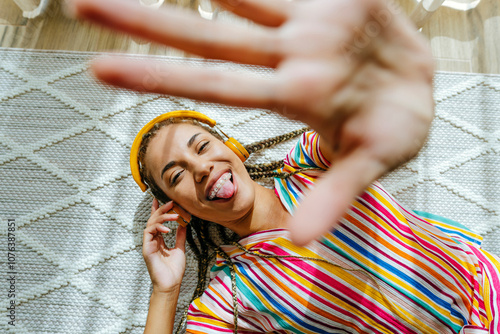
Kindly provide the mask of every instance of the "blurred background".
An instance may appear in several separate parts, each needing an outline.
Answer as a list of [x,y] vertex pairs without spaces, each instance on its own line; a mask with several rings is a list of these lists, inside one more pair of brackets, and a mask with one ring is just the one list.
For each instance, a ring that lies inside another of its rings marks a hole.
[[[62,0],[0,0],[0,47],[8,47],[51,50],[95,51],[118,51],[130,53],[178,56],[186,56],[184,53],[165,47],[118,34],[85,22],[79,22],[66,17],[64,13]],[[459,72],[492,73],[500,74],[500,44],[498,40],[500,33],[500,5],[498,0],[450,0],[444,1],[422,0],[421,5],[431,11],[437,8],[432,16],[426,17],[420,24],[422,34],[429,38],[436,61],[436,70]],[[238,18],[226,11],[221,11],[208,0],[123,0],[127,1],[139,1],[145,6],[156,8],[166,5],[175,5],[192,9],[206,19],[228,20],[250,25],[246,20]],[[416,0],[393,0],[401,8],[404,13],[411,14],[420,3]]]

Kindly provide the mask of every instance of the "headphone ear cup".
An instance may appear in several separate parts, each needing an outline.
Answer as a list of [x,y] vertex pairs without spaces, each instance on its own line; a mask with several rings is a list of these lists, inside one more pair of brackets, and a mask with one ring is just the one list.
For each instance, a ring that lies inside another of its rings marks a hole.
[[225,145],[231,149],[240,159],[243,162],[247,161],[246,160],[249,156],[250,155],[243,145],[240,143],[235,139],[231,137],[225,142]]

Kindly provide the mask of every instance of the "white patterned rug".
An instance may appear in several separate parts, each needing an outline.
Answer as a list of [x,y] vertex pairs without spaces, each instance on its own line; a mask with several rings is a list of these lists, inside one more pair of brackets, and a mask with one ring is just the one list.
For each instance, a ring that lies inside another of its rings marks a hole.
[[[175,109],[196,109],[217,120],[225,131],[247,144],[299,128],[303,125],[261,110],[234,108],[151,94],[141,94],[105,87],[95,82],[87,70],[87,63],[95,54],[0,49],[0,276],[0,333],[9,330],[16,333],[143,333],[150,293],[150,280],[141,255],[142,232],[150,210],[150,198],[139,190],[129,172],[128,156],[131,142],[142,125],[160,113]],[[500,255],[500,167],[500,76],[474,74],[438,73],[435,82],[436,116],[428,144],[417,158],[385,177],[382,181],[389,191],[410,208],[439,214],[458,221],[484,236],[484,248]],[[196,264],[190,255],[178,311],[187,305],[196,281]],[[169,62],[188,62],[194,66],[214,66],[232,70],[249,70],[269,75],[265,70],[218,62],[161,58]],[[282,158],[293,142],[287,142],[253,156],[254,163]],[[15,223],[15,245],[14,258],[8,258],[8,222]],[[10,325],[7,308],[11,300],[15,302],[15,326]],[[10,288],[16,295],[6,298]]]

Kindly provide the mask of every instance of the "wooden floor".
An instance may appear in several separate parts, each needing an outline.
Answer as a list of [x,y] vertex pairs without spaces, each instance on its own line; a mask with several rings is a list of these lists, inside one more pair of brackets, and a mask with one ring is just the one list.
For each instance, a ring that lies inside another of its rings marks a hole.
[[[62,0],[51,0],[48,8],[42,16],[34,19],[23,18],[22,12],[12,0],[0,0],[0,47],[8,47],[53,50],[96,51],[115,51],[144,54],[155,54],[181,56],[189,56],[179,51],[125,36],[82,22],[65,17],[61,4]],[[437,70],[461,72],[493,73],[500,74],[500,0],[481,0],[477,7],[467,11],[463,11],[442,6],[422,28],[422,33],[429,38],[436,61]],[[199,4],[208,11],[210,6],[207,0],[169,0],[165,2],[176,3],[181,6],[191,6],[196,10]],[[416,6],[416,0],[395,0],[407,14]],[[231,17],[223,12],[219,16],[227,19]]]

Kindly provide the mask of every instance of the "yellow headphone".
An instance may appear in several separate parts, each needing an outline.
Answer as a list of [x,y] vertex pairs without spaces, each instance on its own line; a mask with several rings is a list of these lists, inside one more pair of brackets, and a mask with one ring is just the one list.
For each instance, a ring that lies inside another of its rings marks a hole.
[[[199,112],[188,110],[176,110],[158,116],[146,124],[139,132],[136,136],[133,142],[130,155],[130,163],[132,175],[135,181],[139,186],[143,192],[149,188],[143,181],[140,175],[139,168],[140,168],[139,164],[138,155],[143,135],[145,134],[153,128],[155,124],[170,118],[189,118],[197,120],[212,127],[216,126],[216,121]],[[228,146],[243,162],[249,157],[248,151],[235,139],[226,135],[225,133],[218,129],[222,134],[228,138],[224,145]],[[184,225],[185,221],[179,222],[181,218],[177,221],[182,225]]]

